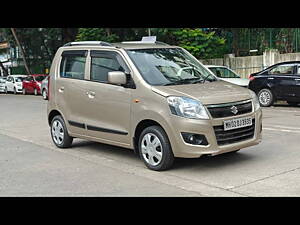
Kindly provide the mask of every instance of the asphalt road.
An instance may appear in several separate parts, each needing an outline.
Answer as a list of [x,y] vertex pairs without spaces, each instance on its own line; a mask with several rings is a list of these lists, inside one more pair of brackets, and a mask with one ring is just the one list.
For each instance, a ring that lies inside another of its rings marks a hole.
[[168,171],[158,172],[148,170],[140,159],[130,150],[83,140],[75,139],[72,148],[66,149],[59,149],[55,147],[50,138],[49,127],[47,123],[46,106],[47,102],[40,96],[5,95],[0,93],[0,196],[147,196],[252,196],[300,196],[300,107],[291,107],[284,104],[278,104],[273,107],[263,109],[263,141],[259,145],[244,149],[236,154],[226,154],[213,157],[202,157],[198,159],[176,159],[173,169]]

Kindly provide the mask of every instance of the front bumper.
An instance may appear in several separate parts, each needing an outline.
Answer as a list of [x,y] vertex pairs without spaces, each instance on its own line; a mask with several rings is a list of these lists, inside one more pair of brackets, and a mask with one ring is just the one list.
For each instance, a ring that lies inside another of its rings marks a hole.
[[[216,155],[237,150],[247,147],[255,145],[260,143],[262,138],[261,130],[262,128],[262,112],[260,108],[258,111],[232,117],[221,118],[206,120],[199,120],[182,118],[177,116],[172,115],[169,122],[171,125],[168,134],[175,157],[190,158],[197,158],[205,154],[212,155]],[[244,117],[250,117],[255,120],[255,124],[254,133],[253,137],[248,139],[233,143],[221,145],[218,145],[217,140],[215,133],[214,126],[219,126],[223,125],[224,120],[228,120],[236,118],[241,118]],[[200,134],[205,135],[207,140],[208,144],[207,146],[201,145],[194,145],[186,143],[181,136],[181,132]]]

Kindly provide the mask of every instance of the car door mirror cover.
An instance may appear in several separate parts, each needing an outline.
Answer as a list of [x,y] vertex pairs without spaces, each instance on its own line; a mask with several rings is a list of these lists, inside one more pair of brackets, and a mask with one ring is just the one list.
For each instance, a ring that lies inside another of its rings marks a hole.
[[111,84],[121,85],[125,85],[127,82],[126,74],[124,72],[120,71],[111,71],[113,72],[108,72],[108,83]]

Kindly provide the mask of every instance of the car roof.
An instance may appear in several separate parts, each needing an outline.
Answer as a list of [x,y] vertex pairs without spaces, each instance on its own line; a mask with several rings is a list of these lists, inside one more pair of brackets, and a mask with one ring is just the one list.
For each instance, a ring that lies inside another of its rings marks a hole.
[[162,48],[178,48],[178,46],[173,46],[162,43],[145,43],[137,41],[135,42],[128,42],[112,43],[113,46],[117,48],[121,48],[130,50],[131,49],[145,49]]
[[101,41],[85,41],[71,42],[67,43],[64,45],[62,47],[67,49],[71,47],[76,49],[79,48],[95,48],[93,49],[103,48],[107,49],[112,48],[133,49],[143,49],[164,48],[180,48],[177,46],[172,46],[162,42],[158,41],[156,41],[156,37],[154,40],[146,41],[148,40],[144,40],[144,36],[142,40],[143,41],[126,41],[114,43],[110,43]]
[[284,64],[300,64],[300,61],[287,61],[283,62],[277,63],[273,65],[272,66]]
[[17,77],[25,77],[29,75],[23,75],[19,74],[21,75],[10,75],[8,76]]

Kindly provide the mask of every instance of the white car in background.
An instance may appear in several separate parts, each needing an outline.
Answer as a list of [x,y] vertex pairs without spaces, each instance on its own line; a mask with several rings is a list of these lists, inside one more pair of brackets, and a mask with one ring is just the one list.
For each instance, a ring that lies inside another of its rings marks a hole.
[[10,75],[6,77],[8,78],[7,79],[5,85],[5,91],[6,93],[11,92],[15,93],[13,94],[22,93],[22,89],[23,87],[22,82],[24,78],[28,76],[26,75]]
[[205,65],[211,72],[221,80],[229,82],[247,88],[249,83],[249,80],[245,78],[242,78],[232,70],[225,66],[207,65]]

